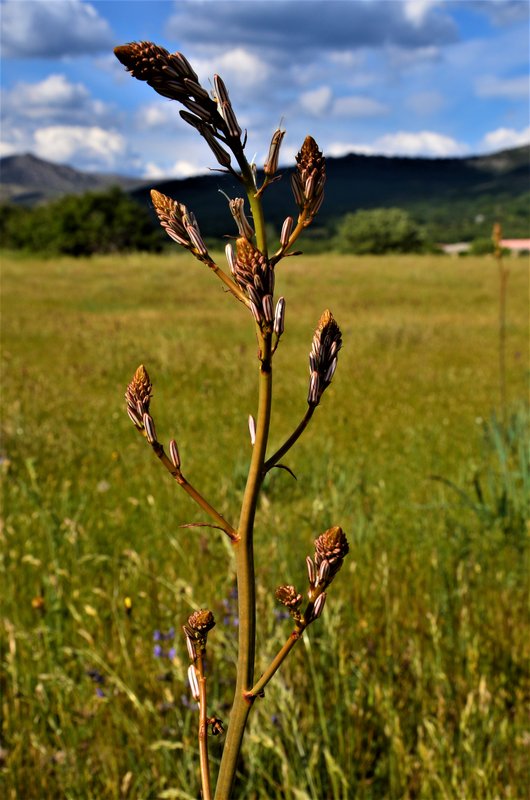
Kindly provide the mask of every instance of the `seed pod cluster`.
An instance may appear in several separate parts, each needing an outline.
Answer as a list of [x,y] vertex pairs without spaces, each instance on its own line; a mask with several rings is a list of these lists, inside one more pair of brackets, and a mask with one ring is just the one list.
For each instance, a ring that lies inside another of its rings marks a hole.
[[230,165],[230,155],[219,145],[218,140],[229,142],[234,146],[240,145],[241,129],[238,123],[225,86],[220,76],[214,76],[215,98],[210,97],[209,93],[200,83],[197,75],[183,54],[179,52],[171,54],[166,49],[148,41],[140,41],[116,47],[114,51],[117,58],[135,78],[146,82],[159,94],[182,104],[186,110],[181,112],[182,118],[189,124],[196,128],[207,141],[218,161],[224,166]]
[[151,199],[161,225],[172,239],[191,252],[199,260],[205,263],[212,263],[206,246],[202,238],[198,224],[194,214],[188,210],[186,206],[155,190],[151,190]]
[[127,412],[134,425],[141,431],[144,427],[144,415],[149,415],[149,408],[152,395],[152,385],[147,371],[142,364],[137,369],[132,379],[127,388],[125,396],[127,407]]
[[302,595],[298,593],[294,586],[290,585],[282,585],[277,588],[275,592],[275,596],[278,602],[285,606],[292,611],[299,608],[303,599]]
[[317,406],[324,391],[330,384],[337,365],[338,353],[342,345],[342,338],[340,328],[329,310],[324,310],[313,337],[309,361],[310,382],[307,403],[312,406]]
[[236,258],[227,255],[234,278],[242,290],[246,293],[253,316],[258,323],[271,323],[274,318],[273,298],[274,286],[274,271],[267,258],[244,237],[239,237],[236,243]]
[[326,179],[325,160],[315,141],[311,136],[307,136],[296,158],[297,166],[296,172],[292,175],[291,182],[293,193],[305,226],[309,225],[321,206],[324,198],[324,187]]

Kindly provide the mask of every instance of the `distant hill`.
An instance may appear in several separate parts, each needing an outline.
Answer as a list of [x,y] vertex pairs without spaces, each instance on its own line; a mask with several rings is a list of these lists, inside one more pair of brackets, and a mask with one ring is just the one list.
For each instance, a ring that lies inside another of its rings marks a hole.
[[[530,145],[483,156],[439,159],[352,155],[327,159],[326,197],[317,221],[322,233],[328,234],[335,221],[346,213],[362,208],[398,206],[409,210],[419,222],[426,224],[435,239],[450,241],[490,234],[492,218],[509,217],[511,226],[507,234],[511,236],[529,236],[528,216]],[[71,193],[78,193],[118,185],[143,204],[150,205],[149,190],[155,188],[187,205],[196,215],[205,236],[219,237],[233,230],[233,222],[221,190],[233,198],[241,193],[241,187],[232,176],[216,172],[181,180],[147,181],[121,176],[81,172],[68,166],[52,164],[27,154],[0,158],[0,200],[31,205]],[[282,178],[263,194],[267,220],[278,229],[287,215],[294,213],[288,170],[284,170]],[[311,234],[318,237],[319,231],[317,227]]]
[[[420,222],[431,220],[437,209],[443,218],[448,214],[466,215],[473,220],[481,215],[495,213],[501,214],[505,205],[528,192],[530,185],[530,145],[485,156],[466,158],[439,159],[368,156],[353,154],[340,158],[328,158],[325,199],[318,218],[319,225],[326,227],[345,214],[360,208],[388,207],[395,206],[409,209]],[[139,187],[132,194],[143,202],[149,202],[148,188],[155,188],[189,206],[200,220],[208,220],[208,234],[219,236],[230,229],[230,216],[224,199],[218,192],[223,191],[232,197],[242,192],[233,176],[214,174],[186,179],[151,182],[149,187]],[[292,170],[284,170],[282,179],[268,189],[263,196],[267,220],[279,229],[286,216],[294,212],[289,176]]]
[[24,154],[4,157],[0,159],[0,202],[11,202],[30,206],[69,194],[77,194],[106,188],[117,185],[126,190],[133,189],[144,182],[140,179],[136,179],[110,174],[103,174],[79,171],[69,166],[52,163],[30,154]]

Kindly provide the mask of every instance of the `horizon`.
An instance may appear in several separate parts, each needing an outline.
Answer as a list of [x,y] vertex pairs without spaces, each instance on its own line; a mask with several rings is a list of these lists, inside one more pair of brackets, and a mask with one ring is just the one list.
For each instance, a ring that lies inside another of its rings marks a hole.
[[[42,158],[34,153],[26,152],[13,153],[6,155],[0,155],[0,163],[8,159],[30,157],[44,163],[59,167],[66,167],[82,173],[115,176],[125,179],[136,180],[143,183],[161,183],[167,181],[174,181],[185,180],[212,175],[218,170],[213,166],[206,171],[191,175],[179,176],[162,176],[155,178],[145,177],[117,172],[112,170],[96,170],[79,168],[68,162],[58,162]],[[363,158],[407,160],[446,161],[464,161],[485,158],[494,158],[500,154],[526,149],[530,150],[530,142],[516,146],[486,153],[472,153],[465,155],[448,156],[412,155],[389,155],[382,153],[368,153],[351,152],[338,156],[324,154],[327,160],[338,160],[352,156]],[[279,169],[292,169],[293,165],[282,164]],[[3,182],[0,174],[0,184]]]
[[180,50],[187,55],[206,88],[215,71],[225,79],[242,127],[249,131],[249,150],[261,166],[274,128],[280,123],[287,131],[280,166],[290,163],[307,133],[312,135],[329,158],[348,154],[437,159],[479,157],[530,143],[528,96],[529,81],[528,4],[523,0],[328,0],[326,19],[319,13],[321,2],[305,3],[302,15],[300,0],[236,2],[221,0],[139,1],[131,3],[76,0],[2,0],[2,156],[29,153],[49,162],[88,172],[112,173],[147,181],[207,175],[215,165],[205,145],[178,116],[178,105],[157,95],[147,86],[131,78],[111,52],[115,45],[148,38],[171,51]]

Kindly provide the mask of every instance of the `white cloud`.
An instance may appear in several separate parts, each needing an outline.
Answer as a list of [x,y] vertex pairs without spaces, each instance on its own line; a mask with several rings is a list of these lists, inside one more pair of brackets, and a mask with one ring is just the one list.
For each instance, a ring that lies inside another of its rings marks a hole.
[[510,78],[501,78],[494,76],[481,76],[476,83],[476,92],[479,97],[488,98],[499,98],[513,100],[527,100],[530,88],[530,82],[528,74]]
[[335,116],[348,117],[357,117],[378,116],[387,113],[387,107],[378,101],[373,99],[361,96],[344,96],[336,99],[333,104],[332,113]]
[[407,156],[446,157],[462,156],[469,150],[466,145],[448,136],[430,131],[411,132],[399,131],[380,136],[368,144],[359,142],[334,142],[325,149],[328,154],[337,157],[353,152],[369,155]]
[[530,143],[530,126],[520,131],[502,127],[488,133],[484,137],[481,144],[483,149],[490,150],[502,150],[525,145]]
[[315,116],[321,116],[328,110],[332,97],[332,89],[328,86],[323,86],[316,89],[303,93],[300,97],[300,105],[305,111]]
[[378,101],[364,96],[344,96],[333,99],[332,89],[328,86],[323,86],[314,90],[303,93],[298,100],[302,109],[313,116],[321,117],[327,114],[337,117],[362,117],[377,116],[387,112],[387,107]]
[[172,127],[176,125],[181,126],[185,124],[180,117],[178,111],[183,107],[173,102],[169,101],[163,102],[156,101],[142,106],[136,112],[137,123],[139,128],[155,129]]
[[112,46],[113,36],[108,22],[102,18],[90,3],[79,0],[40,0],[36,2],[20,2],[20,0],[3,0],[2,5],[1,34],[4,57],[55,58],[71,55],[77,56],[106,50]]
[[422,26],[427,16],[434,7],[438,4],[437,0],[405,0],[403,7],[404,16],[413,26],[418,28]]
[[251,89],[262,85],[267,79],[269,75],[269,68],[266,62],[261,59],[254,53],[242,47],[237,47],[210,59],[193,58],[192,64],[204,86],[208,86],[208,80],[212,78],[214,74],[219,73],[229,88]]
[[8,131],[17,125],[46,124],[85,124],[106,122],[110,118],[111,108],[101,100],[92,98],[88,89],[83,83],[71,83],[64,74],[52,74],[37,83],[19,82],[3,93],[2,104],[4,130]]
[[5,109],[22,117],[38,119],[53,116],[58,112],[63,113],[70,108],[77,107],[84,104],[89,97],[89,93],[85,86],[79,83],[75,84],[70,82],[63,74],[52,74],[41,81],[33,84],[21,82],[15,85],[12,90],[6,93],[6,102]]
[[146,179],[167,179],[172,177],[179,178],[185,178],[200,174],[204,174],[210,171],[203,166],[185,159],[179,159],[171,166],[166,168],[162,167],[151,161],[146,164],[144,168],[143,175]]
[[10,156],[18,153],[19,152],[17,147],[10,143],[2,141],[0,141],[0,157]]
[[126,142],[124,137],[116,131],[103,129],[97,126],[80,126],[56,125],[37,129],[34,134],[35,148],[36,154],[45,159],[61,163],[73,160],[81,160],[95,167],[100,166],[111,169],[115,165],[117,158],[126,153]]

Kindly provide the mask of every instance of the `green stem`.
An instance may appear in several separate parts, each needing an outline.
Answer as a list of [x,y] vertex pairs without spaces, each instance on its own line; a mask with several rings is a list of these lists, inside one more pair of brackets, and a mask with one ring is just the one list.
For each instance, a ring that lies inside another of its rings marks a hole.
[[268,472],[288,451],[295,443],[301,435],[307,426],[315,410],[316,406],[309,406],[303,418],[297,427],[291,435],[285,442],[264,464],[264,473]]
[[247,694],[253,683],[254,675],[256,625],[254,556],[253,551],[253,529],[258,496],[261,483],[270,423],[272,387],[271,348],[271,333],[262,333],[258,327],[258,340],[260,344],[259,398],[256,425],[256,436],[242,506],[238,530],[240,539],[235,544],[238,597],[239,635],[236,688],[217,783],[215,800],[229,800],[234,782],[238,759],[247,720],[254,698],[248,698]]
[[261,199],[257,192],[252,171],[249,164],[244,157],[238,159],[241,170],[241,175],[247,194],[253,220],[257,247],[262,254],[267,258],[267,244],[264,214]]
[[248,299],[240,288],[231,277],[226,274],[214,261],[208,261],[207,264],[210,269],[215,273],[237,299],[245,305],[248,306]]
[[306,626],[305,625],[296,628],[290,635],[287,640],[268,667],[261,676],[252,688],[247,694],[248,699],[252,699],[260,695],[261,693],[277,671],[287,656],[302,636]]

